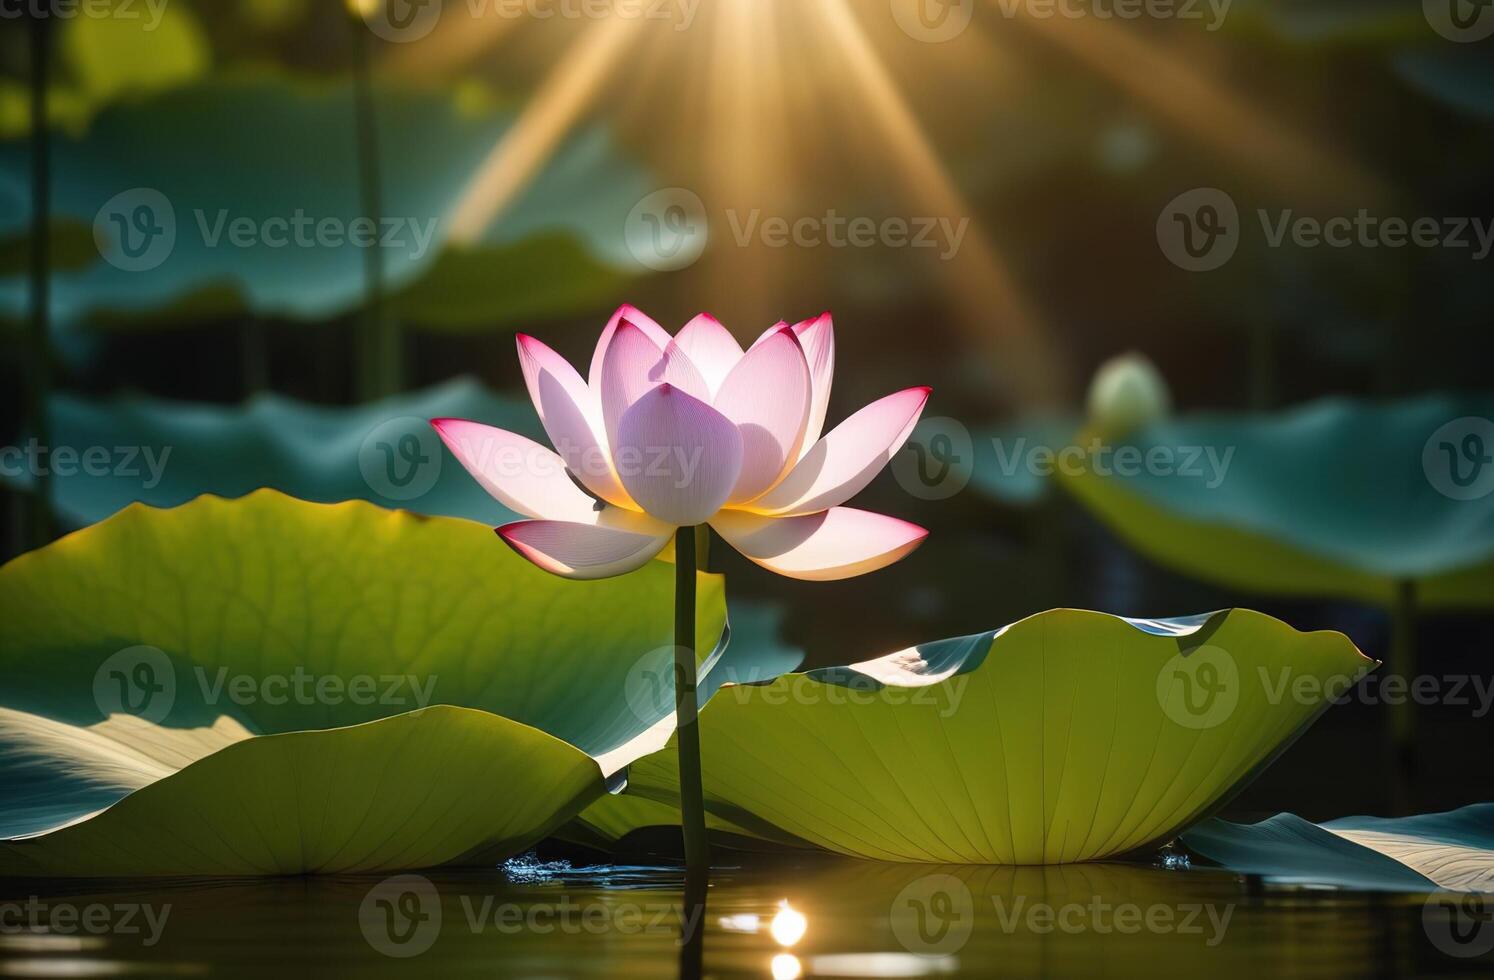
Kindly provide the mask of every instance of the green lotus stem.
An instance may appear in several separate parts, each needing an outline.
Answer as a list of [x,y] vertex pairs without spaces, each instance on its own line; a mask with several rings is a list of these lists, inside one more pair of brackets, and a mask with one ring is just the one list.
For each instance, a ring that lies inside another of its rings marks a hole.
[[1403,678],[1408,694],[1389,705],[1391,768],[1390,779],[1393,814],[1398,815],[1410,812],[1416,726],[1414,699],[1409,696],[1416,668],[1415,636],[1417,613],[1415,583],[1409,579],[1397,583],[1391,613],[1391,638],[1388,655],[1389,674]]
[[[30,241],[30,306],[28,411],[35,439],[45,452],[51,445],[49,410],[52,390],[52,362],[50,342],[50,288],[51,262],[50,233],[51,199],[50,174],[51,142],[49,113],[50,51],[51,22],[49,12],[36,12],[31,22],[30,115],[32,218]],[[43,467],[34,475],[33,512],[30,523],[33,545],[38,547],[52,540],[54,523],[49,467]]]
[[711,529],[708,525],[700,525],[695,528],[695,540],[697,564],[698,571],[710,572]]
[[[361,328],[358,332],[356,345],[358,393],[362,401],[372,401],[398,392],[402,387],[402,338],[398,325],[384,310],[384,262],[381,247],[375,245],[364,249],[365,296]],[[361,16],[351,10],[348,14],[352,40],[358,175],[362,215],[380,228],[382,219],[382,182],[370,46],[370,31]]]
[[687,871],[695,876],[705,873],[709,867],[710,858],[705,826],[697,700],[697,671],[695,659],[696,584],[696,527],[681,527],[676,536],[675,657],[675,698],[682,827]]

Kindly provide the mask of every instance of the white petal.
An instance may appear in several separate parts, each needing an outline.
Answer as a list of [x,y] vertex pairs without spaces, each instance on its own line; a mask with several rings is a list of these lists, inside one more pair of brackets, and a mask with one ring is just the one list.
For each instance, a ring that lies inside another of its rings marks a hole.
[[734,548],[761,566],[788,577],[817,581],[837,580],[862,575],[894,563],[918,547],[927,535],[927,530],[892,517],[840,506],[824,512],[796,517],[777,518],[723,510],[710,524]]
[[597,503],[572,482],[564,460],[548,448],[519,435],[479,423],[457,419],[436,419],[432,424],[448,448],[489,494],[512,510],[530,517],[560,520],[590,520]]
[[666,330],[650,317],[631,305],[624,305],[615,312],[604,329],[595,348],[590,366],[588,378],[589,387],[594,393],[600,391],[601,376],[606,354],[617,330],[624,321],[629,322],[640,329],[661,350],[669,344],[670,336]]
[[862,409],[818,442],[776,487],[750,504],[752,511],[780,515],[807,514],[838,506],[857,494],[878,474],[911,434],[927,401],[930,389],[918,386],[890,395]]
[[615,460],[619,424],[625,412],[647,392],[661,384],[670,384],[702,400],[707,399],[705,382],[683,351],[671,340],[661,350],[644,331],[625,319],[619,326],[609,345],[602,368],[599,392],[605,437],[614,454],[614,468],[620,472]]
[[701,314],[690,321],[676,336],[675,341],[701,374],[712,397],[719,391],[723,382],[743,356],[742,348],[727,329],[709,314]]
[[733,502],[752,501],[777,483],[790,463],[798,459],[810,410],[811,380],[805,356],[793,331],[785,327],[744,355],[726,379],[713,405],[737,427],[742,437],[743,453],[742,471],[729,501]]
[[571,472],[595,495],[618,506],[628,506],[632,504],[613,471],[602,425],[598,400],[567,361],[546,345],[532,337],[520,333],[517,339],[520,362],[529,393],[552,444]]
[[704,523],[724,505],[737,481],[742,465],[742,442],[736,426],[709,405],[687,393],[667,384],[654,388],[638,399],[621,420],[614,458],[623,485],[646,514],[674,526],[688,526]]
[[608,507],[593,523],[540,520],[513,523],[497,529],[498,534],[519,554],[544,570],[567,578],[591,580],[625,574],[643,566],[660,552],[671,539],[674,530],[633,512]]
[[802,452],[807,452],[822,435],[833,381],[835,358],[833,323],[830,313],[826,313],[819,317],[796,324],[793,329],[801,344],[810,370],[812,398],[809,417]]

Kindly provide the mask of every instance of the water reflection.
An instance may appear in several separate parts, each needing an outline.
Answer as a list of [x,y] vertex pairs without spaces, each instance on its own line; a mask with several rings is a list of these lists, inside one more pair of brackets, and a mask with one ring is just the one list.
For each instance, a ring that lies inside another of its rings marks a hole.
[[[1230,874],[1115,865],[1026,868],[935,867],[832,860],[784,862],[742,856],[743,868],[715,870],[707,890],[670,869],[555,869],[512,881],[500,872],[430,873],[399,881],[374,877],[156,883],[2,883],[0,905],[33,897],[45,908],[65,906],[76,913],[6,934],[0,945],[0,976],[146,974],[211,971],[228,977],[311,971],[397,977],[414,966],[438,973],[477,971],[526,976],[751,978],[985,976],[997,973],[1095,976],[1209,972],[1211,980],[1288,976],[1339,977],[1400,970],[1407,973],[1472,972],[1494,965],[1494,956],[1457,961],[1428,938],[1423,925],[1424,896],[1389,896],[1267,888]],[[102,913],[115,927],[85,932],[83,909],[146,906],[171,910],[155,945],[119,928],[118,912]],[[360,917],[360,908],[380,887],[385,909],[419,911],[407,923]],[[422,949],[402,945],[392,940],[418,937]]]

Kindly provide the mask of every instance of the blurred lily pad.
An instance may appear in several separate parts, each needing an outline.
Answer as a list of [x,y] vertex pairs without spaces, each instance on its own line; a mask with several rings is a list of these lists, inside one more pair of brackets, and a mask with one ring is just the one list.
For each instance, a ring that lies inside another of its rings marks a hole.
[[1390,606],[1401,583],[1416,583],[1418,603],[1425,607],[1487,607],[1494,598],[1494,400],[1488,396],[1445,394],[1383,404],[1331,399],[1272,415],[1203,415],[1158,422],[1077,472],[1065,472],[1061,483],[1141,554],[1199,578],[1260,593],[1339,597]]
[[519,518],[488,495],[463,469],[449,462],[427,420],[442,417],[473,418],[542,440],[543,435],[531,404],[491,393],[474,380],[458,379],[430,389],[356,407],[323,407],[272,394],[257,396],[240,408],[130,396],[96,401],[69,394],[54,396],[50,423],[54,446],[72,448],[73,456],[62,466],[54,452],[51,465],[54,505],[67,525],[77,527],[101,521],[133,502],[172,508],[206,493],[235,498],[266,487],[309,501],[329,503],[360,499],[437,516],[466,518],[493,526]]
[[[396,299],[398,312],[416,325],[485,330],[513,317],[588,309],[636,269],[622,242],[626,217],[649,183],[637,165],[619,155],[602,128],[590,128],[564,146],[522,195],[451,258],[443,259],[453,215],[467,187],[515,118],[514,110],[464,90],[445,92],[389,85],[377,90],[383,187],[383,221],[376,229],[361,222],[350,83],[304,80],[257,69],[213,78],[103,109],[80,136],[58,134],[54,151],[55,214],[93,229],[100,260],[54,277],[54,315],[60,323],[88,320],[114,327],[198,322],[200,316],[242,310],[269,317],[319,321],[354,310],[363,302],[365,250],[379,247],[391,292],[399,293],[436,268],[443,289],[408,292]],[[0,218],[0,238],[24,235],[27,150],[24,140],[0,141],[0,194],[17,204]],[[25,308],[25,277],[0,277],[0,316],[19,317]],[[531,255],[526,244],[535,235],[545,235]],[[559,256],[573,261],[549,266]]]
[[1450,812],[1397,818],[1351,817],[1314,824],[1292,814],[1280,814],[1255,824],[1238,824],[1216,819],[1197,826],[1182,836],[1188,848],[1229,868],[1284,883],[1326,885],[1365,890],[1408,891],[1452,890],[1494,892],[1494,804],[1479,804]]

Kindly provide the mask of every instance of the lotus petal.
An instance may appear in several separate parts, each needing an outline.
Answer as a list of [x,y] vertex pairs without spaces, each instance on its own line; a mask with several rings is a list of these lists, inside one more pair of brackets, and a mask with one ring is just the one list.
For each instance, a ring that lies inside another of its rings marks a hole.
[[890,395],[858,411],[815,445],[774,489],[750,504],[753,510],[776,515],[808,514],[838,506],[859,493],[886,465],[911,434],[931,392],[928,387],[916,387]]
[[498,428],[460,419],[435,419],[431,423],[453,454],[486,491],[508,508],[530,517],[557,520],[584,520],[595,511],[596,503],[572,482],[565,460],[549,449],[527,438]]
[[521,333],[517,339],[521,367],[529,393],[552,444],[569,469],[595,495],[618,506],[630,506],[631,502],[613,470],[597,395],[589,389],[572,366],[544,343]]
[[710,314],[700,314],[689,322],[675,337],[675,341],[701,374],[712,397],[719,391],[722,384],[743,356],[742,348],[729,331]]
[[704,523],[727,501],[738,481],[743,459],[742,441],[736,426],[708,404],[666,383],[643,394],[621,419],[613,454],[624,486],[638,505],[650,516],[673,526],[689,526]]
[[729,499],[735,503],[753,500],[778,483],[790,462],[798,460],[811,408],[811,378],[805,355],[792,331],[786,328],[742,356],[717,393],[712,405],[738,427],[743,447],[742,471]]
[[767,517],[735,511],[722,511],[710,523],[730,545],[759,565],[789,577],[815,581],[826,581],[854,577],[883,568],[905,557],[920,545],[929,533],[922,528],[899,519],[845,507],[837,507],[827,511],[796,517]]
[[579,580],[602,579],[625,574],[642,567],[658,555],[673,536],[674,528],[635,513],[611,508],[608,513],[623,520],[584,522],[537,520],[516,522],[496,529],[502,539],[528,560],[551,574]]
[[813,447],[822,434],[827,414],[835,367],[835,350],[832,317],[827,313],[817,318],[796,324],[793,329],[799,340],[809,367],[812,379],[812,397],[809,421],[806,429],[801,455]]

